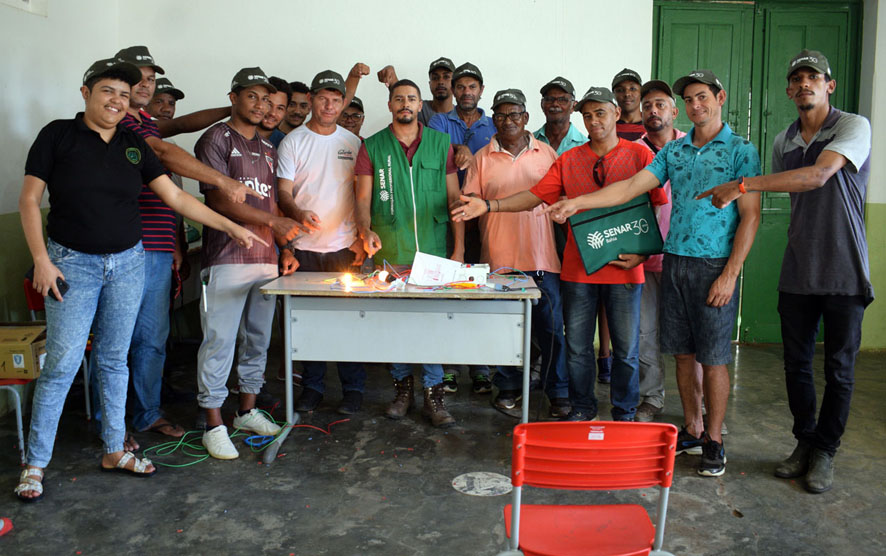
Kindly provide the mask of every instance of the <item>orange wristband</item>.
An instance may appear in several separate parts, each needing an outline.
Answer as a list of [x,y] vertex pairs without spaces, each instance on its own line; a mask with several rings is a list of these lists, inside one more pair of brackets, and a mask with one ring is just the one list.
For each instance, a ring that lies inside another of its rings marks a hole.
[[745,187],[744,183],[744,179],[745,178],[741,177],[738,184],[739,190],[741,194],[745,194],[747,193],[747,189]]

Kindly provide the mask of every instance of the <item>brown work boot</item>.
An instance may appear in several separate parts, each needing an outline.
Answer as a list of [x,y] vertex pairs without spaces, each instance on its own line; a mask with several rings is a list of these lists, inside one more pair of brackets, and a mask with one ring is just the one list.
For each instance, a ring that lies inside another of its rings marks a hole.
[[442,428],[451,426],[455,424],[455,420],[445,408],[444,399],[444,389],[442,383],[428,388],[424,388],[424,405],[422,411],[423,416],[431,420],[433,426]]
[[404,418],[409,410],[414,404],[414,377],[410,375],[401,380],[394,380],[395,392],[395,398],[388,407],[385,412],[386,417],[396,420]]

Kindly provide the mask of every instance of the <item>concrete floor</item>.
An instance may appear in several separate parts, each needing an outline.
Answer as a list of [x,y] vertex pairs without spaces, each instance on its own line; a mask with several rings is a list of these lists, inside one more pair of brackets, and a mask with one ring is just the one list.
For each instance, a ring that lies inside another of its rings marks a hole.
[[[402,422],[387,421],[381,414],[391,395],[390,378],[382,368],[373,369],[363,411],[349,421],[332,425],[328,435],[311,428],[298,428],[290,436],[274,464],[266,466],[238,439],[241,458],[232,462],[208,460],[186,468],[163,468],[149,480],[105,474],[98,471],[101,445],[84,418],[81,387],[75,385],[62,418],[53,461],[47,471],[45,499],[35,504],[21,504],[12,495],[19,469],[12,415],[0,419],[0,469],[0,516],[11,518],[16,529],[0,539],[0,554],[165,554],[394,555],[493,555],[506,547],[501,509],[510,496],[470,497],[451,488],[453,477],[478,470],[508,475],[511,443],[509,432],[516,421],[490,408],[489,397],[471,394],[468,383],[447,401],[460,426],[444,432],[430,428],[415,411]],[[719,478],[701,478],[695,474],[696,456],[678,456],[664,547],[676,554],[886,554],[884,463],[886,452],[886,353],[860,355],[851,419],[836,461],[836,488],[822,495],[807,494],[797,482],[777,479],[771,473],[776,462],[792,451],[791,423],[784,392],[780,346],[737,346],[732,395],[727,416],[728,473]],[[654,509],[655,490],[640,492],[576,493],[526,492],[527,501],[563,501],[638,502]],[[172,379],[179,388],[194,387],[194,346],[180,346],[172,355]],[[324,428],[341,417],[333,411],[338,398],[334,375],[325,402],[302,422]],[[680,424],[680,408],[670,361],[665,421]],[[169,404],[171,416],[188,427],[194,426],[195,402]],[[144,448],[162,442],[162,437],[147,433],[136,435]],[[282,399],[282,384],[271,377],[268,391]],[[183,464],[188,458],[176,455],[154,460]],[[604,400],[609,392],[603,387],[597,395]],[[608,406],[603,402],[600,414],[608,416]]]

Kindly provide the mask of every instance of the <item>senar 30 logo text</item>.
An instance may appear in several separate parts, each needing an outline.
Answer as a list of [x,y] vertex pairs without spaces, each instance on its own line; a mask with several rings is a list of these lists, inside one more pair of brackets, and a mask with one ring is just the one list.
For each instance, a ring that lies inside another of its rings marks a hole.
[[649,230],[649,222],[644,218],[639,219],[606,229],[593,232],[587,235],[587,244],[594,249],[599,249],[605,244],[614,242],[618,240],[619,235],[627,233],[634,235],[646,234]]

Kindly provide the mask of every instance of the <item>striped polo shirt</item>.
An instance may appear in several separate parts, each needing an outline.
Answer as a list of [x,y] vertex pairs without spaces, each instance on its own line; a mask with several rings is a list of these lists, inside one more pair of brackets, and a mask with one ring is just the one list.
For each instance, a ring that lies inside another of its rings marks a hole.
[[[177,237],[176,230],[176,213],[162,201],[147,185],[143,184],[139,199],[139,206],[142,222],[142,242],[145,250],[171,252],[175,250]],[[139,109],[140,122],[128,112],[121,122],[122,126],[134,131],[144,139],[151,137],[161,138],[158,127],[149,114]]]

